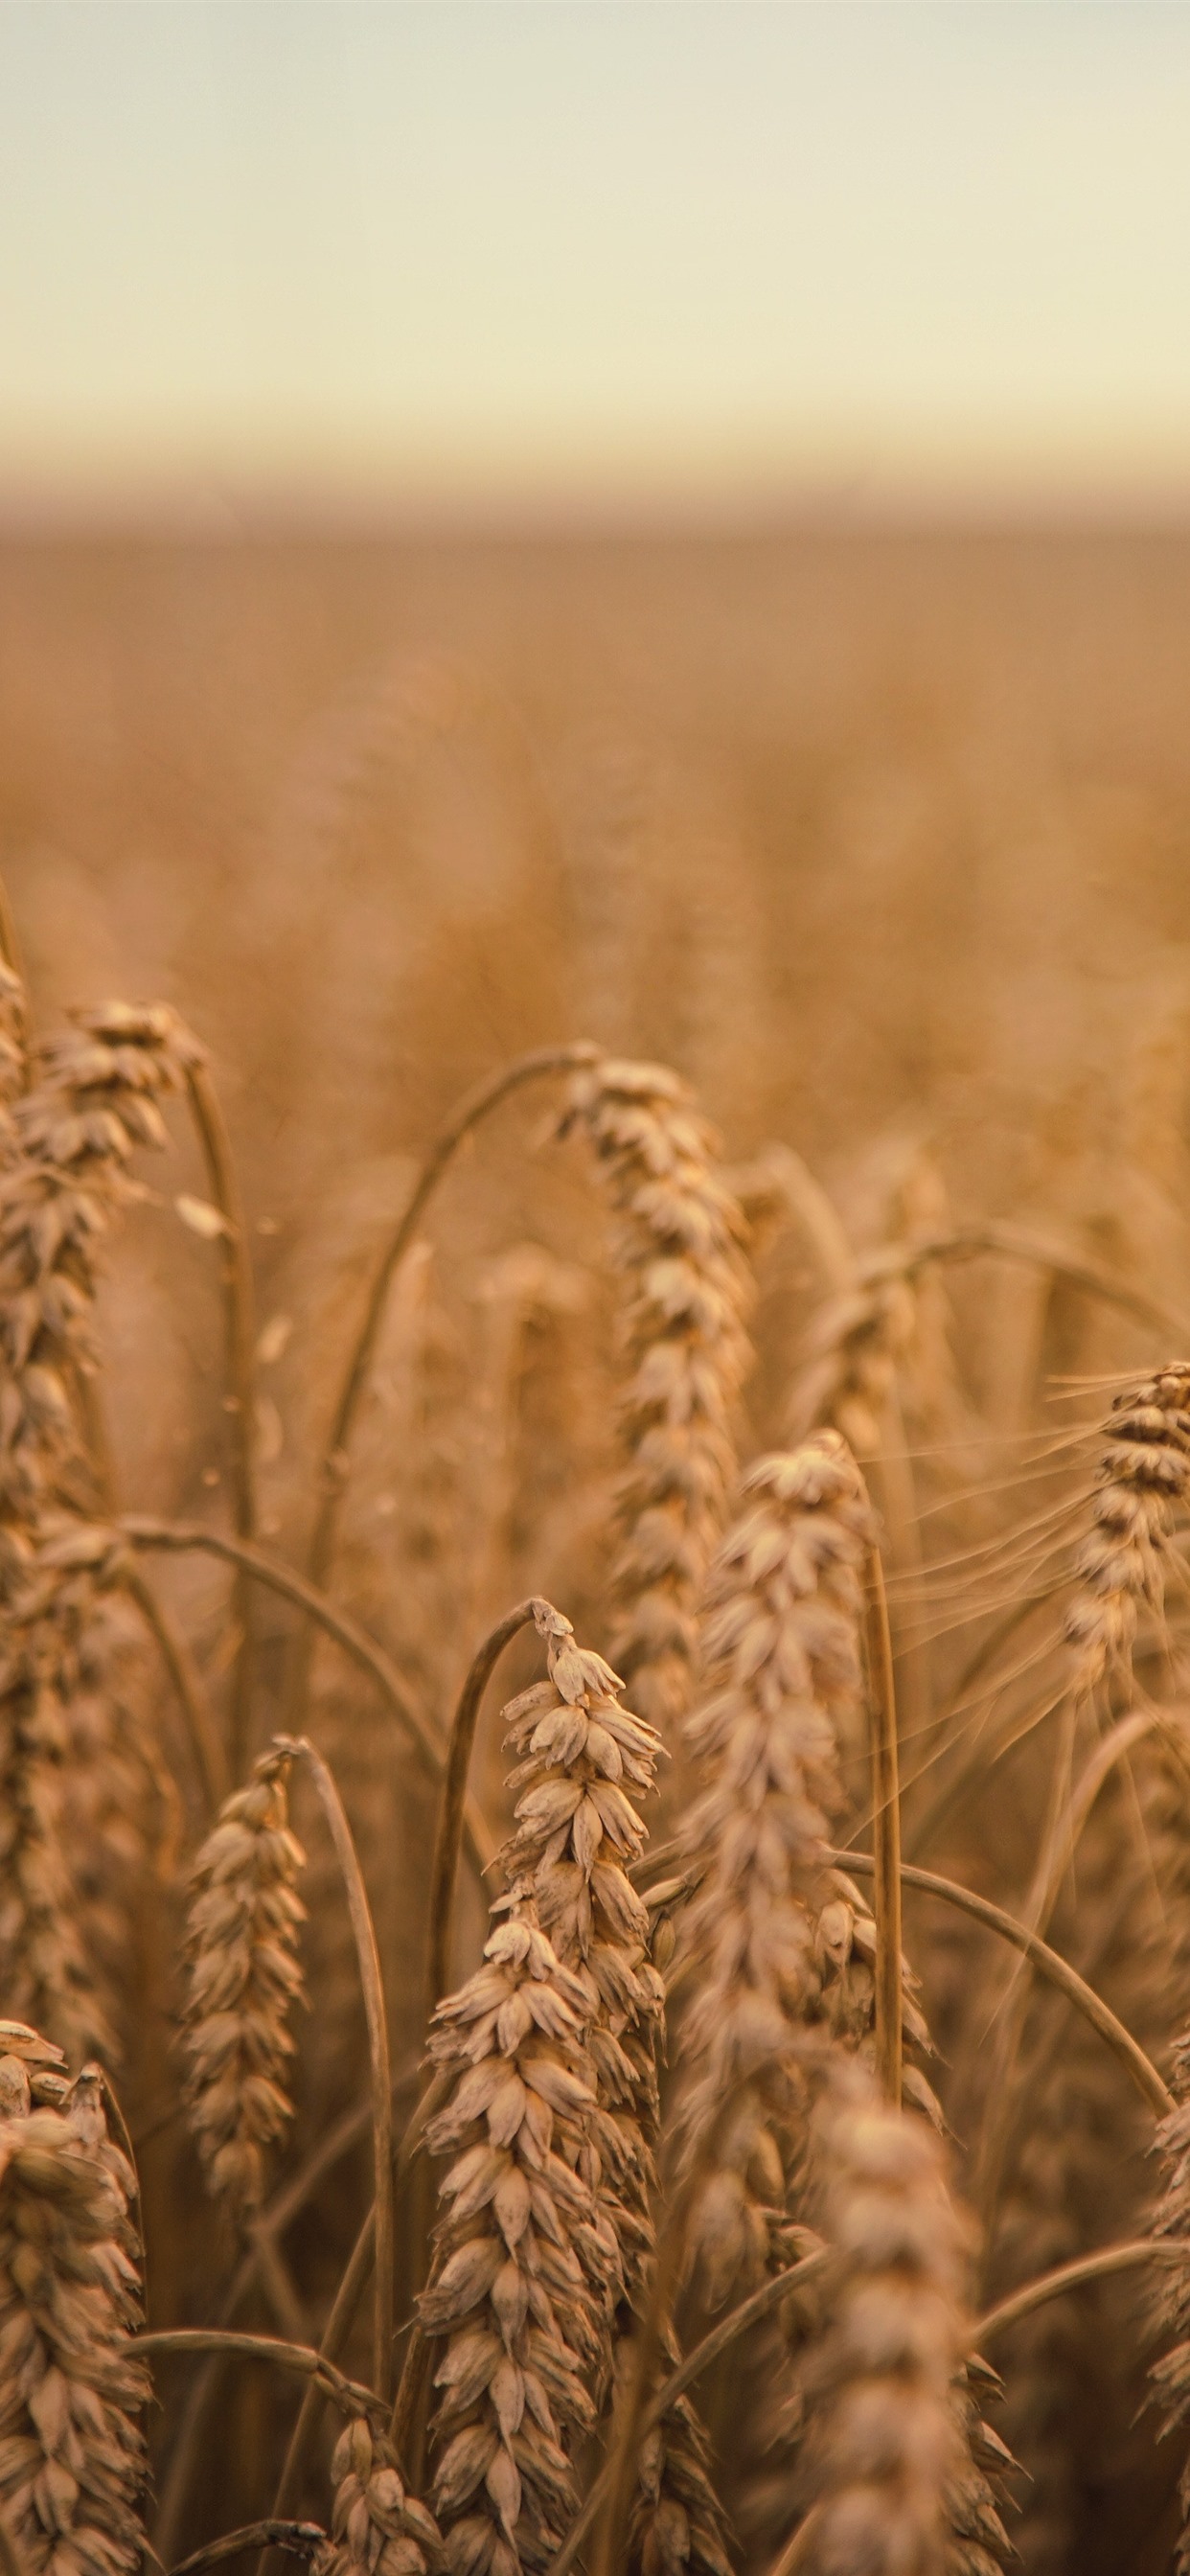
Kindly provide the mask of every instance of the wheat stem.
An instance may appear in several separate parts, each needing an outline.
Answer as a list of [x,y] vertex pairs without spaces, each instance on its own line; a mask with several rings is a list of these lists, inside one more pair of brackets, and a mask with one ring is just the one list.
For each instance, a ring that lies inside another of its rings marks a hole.
[[309,2561],[326,2545],[327,2534],[321,2525],[269,2517],[222,2535],[176,2564],[169,2576],[205,2576],[205,2571],[233,2557],[262,2546],[276,2547]]
[[[136,1550],[209,1553],[243,1565],[255,1578],[298,1607],[306,1617],[319,1625],[372,1678],[392,1715],[420,1755],[435,1781],[442,1776],[444,1752],[427,1719],[412,1700],[392,1660],[358,1623],[290,1569],[260,1550],[197,1524],[175,1523],[142,1516],[127,1516],[115,1526]],[[477,1874],[482,1877],[496,1857],[495,1844],[474,1801],[468,1799],[464,1812],[463,1843]]]
[[[263,2243],[274,2241],[306,2205],[321,2179],[370,2126],[371,2102],[366,2101],[342,2115],[302,2165],[251,2223],[246,2250],[231,2280],[217,2322],[228,2326],[257,2277]],[[195,2465],[202,2425],[220,2374],[220,2356],[212,2355],[193,2378],[183,2408],[162,2488],[155,2535],[159,2557],[168,2561]],[[394,2101],[415,2082],[416,2069],[407,2067],[394,2083]],[[335,2359],[337,2346],[326,2346],[329,2359]]]
[[[199,1059],[186,1067],[187,1091],[202,1152],[211,1197],[224,1221],[219,1240],[224,1321],[225,1407],[229,1417],[235,1524],[238,1537],[250,1543],[256,1531],[254,1460],[255,1418],[255,1346],[254,1287],[245,1213],[233,1153],[222,1110],[205,1062]],[[229,1748],[230,1776],[239,1777],[249,1751],[253,1660],[251,1589],[247,1570],[239,1566],[236,1577],[234,1613],[239,1633],[234,1671]]]
[[[1038,1971],[1078,2009],[1119,2057],[1143,2098],[1161,2116],[1173,2108],[1173,2099],[1152,2061],[1098,1993],[1092,1988],[1064,1958],[1007,1912],[954,1880],[902,1863],[900,1876],[903,1883],[948,1902],[1001,1936],[1029,1958]],[[865,1876],[874,1874],[875,1863],[871,1856],[844,1850],[828,1851],[824,1857],[844,1871]]]
[[1152,2262],[1190,2263],[1190,2244],[1148,2238],[1119,2243],[1052,2269],[1006,2297],[977,2320],[971,2332],[971,2349],[982,2349],[983,2344],[1053,2298],[1079,2286]]
[[[321,2336],[320,2352],[331,2361],[346,2343],[367,2278],[373,2252],[375,2207],[366,2213]],[[291,2437],[274,2502],[274,2515],[283,2515],[298,2493],[308,2446],[317,2417],[319,2395],[316,2383],[307,2391]],[[400,2186],[422,2144],[427,2124],[441,2106],[449,2089],[449,2077],[445,2071],[437,2073],[425,2088],[405,2130],[396,2156],[395,2181]]]
[[873,1545],[867,1553],[867,1627],[871,1724],[871,1770],[873,1799],[875,1958],[875,2044],[877,2076],[885,2098],[894,2109],[900,2106],[902,2086],[903,2018],[900,1833],[897,1726],[892,1653],[884,1579],[878,1550]]
[[[794,2292],[808,2288],[825,2274],[836,2260],[833,2248],[824,2246],[771,2276],[724,2317],[691,2350],[662,2383],[640,2418],[639,2438],[642,2443],[690,2387],[754,2324],[760,2322]],[[568,2576],[607,2501],[615,2464],[610,2460],[595,2478],[560,2551],[551,2562],[547,2576]]]
[[375,2222],[375,2303],[373,2349],[373,2384],[386,2402],[390,2387],[393,2337],[394,2253],[391,2074],[383,1980],[374,1923],[353,1837],[335,1780],[325,1761],[308,1739],[273,1738],[277,1749],[303,1761],[322,1806],[342,1874],[355,1941],[368,2035],[371,2083]]
[[122,1571],[121,1586],[138,1608],[157,1645],[184,1719],[209,1814],[216,1814],[231,1786],[224,1745],[214,1724],[190,1656],[174,1630],[156,1593],[133,1565]]
[[[1190,1319],[1105,1269],[1012,1223],[982,1219],[938,1236],[922,1238],[912,1246],[910,1265],[913,1270],[931,1262],[957,1262],[985,1254],[1054,1272],[1072,1286],[1149,1326],[1170,1334],[1183,1343],[1190,1343]],[[866,1279],[871,1266],[860,1260],[859,1276]]]
[[451,1923],[470,1762],[483,1695],[499,1657],[515,1635],[532,1622],[540,1608],[548,1606],[535,1595],[521,1602],[498,1622],[476,1652],[460,1692],[449,1736],[430,1882],[427,1991],[427,2020],[431,2019],[448,1986]]
[[[361,1322],[349,1355],[320,1468],[318,1504],[307,1563],[310,1584],[325,1589],[332,1571],[339,1511],[345,1486],[353,1428],[383,1323],[392,1283],[429,1204],[459,1147],[490,1112],[525,1084],[595,1062],[600,1052],[593,1044],[580,1042],[532,1050],[484,1079],[457,1104],[427,1152],[402,1216],[378,1263]],[[308,1664],[303,1652],[296,1664],[296,1687],[299,1703],[305,1692]]]
[[226,2329],[181,2327],[148,2331],[137,2336],[135,2346],[138,2355],[203,2354],[220,2353],[261,2360],[291,2374],[316,2379],[324,2392],[347,2413],[375,2412],[384,2404],[376,2391],[349,2380],[317,2349],[283,2339]]

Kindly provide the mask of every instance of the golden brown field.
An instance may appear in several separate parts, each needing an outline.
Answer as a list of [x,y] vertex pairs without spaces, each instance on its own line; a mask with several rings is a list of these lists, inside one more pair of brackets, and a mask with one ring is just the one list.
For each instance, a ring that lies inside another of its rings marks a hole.
[[397,2576],[620,2576],[991,2576],[1016,2553],[1033,2576],[1181,2576],[1190,2326],[1190,1869],[1186,1526],[1190,1478],[1190,539],[1173,534],[808,529],[727,539],[17,541],[0,546],[0,863],[10,912],[0,984],[0,2016],[0,2564],[70,2576],[260,2560]]

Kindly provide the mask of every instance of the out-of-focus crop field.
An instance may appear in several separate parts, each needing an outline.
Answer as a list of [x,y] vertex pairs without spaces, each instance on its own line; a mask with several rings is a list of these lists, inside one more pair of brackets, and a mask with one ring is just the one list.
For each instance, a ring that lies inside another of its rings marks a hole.
[[[426,2022],[426,1920],[443,1748],[470,1657],[515,1602],[546,1595],[565,1619],[511,1646],[509,1690],[552,1671],[565,1724],[590,1723],[590,1782],[621,1777],[609,1701],[557,1660],[564,1625],[623,1665],[629,1700],[667,1739],[655,1873],[597,1824],[513,1850],[556,1929],[601,1843],[619,1917],[615,2032],[632,2062],[618,2215],[648,2203],[658,1982],[674,1961],[660,2156],[691,2245],[625,2232],[586,2397],[550,2383],[581,2492],[606,2468],[590,2569],[717,2576],[721,2538],[749,2576],[995,2576],[1010,2532],[1032,2576],[1159,2576],[1177,2543],[1179,2450],[1140,2408],[1154,2344],[1152,2272],[1170,2281],[1164,2341],[1186,2330],[1184,2180],[1150,2240],[1154,2119],[1187,2080],[1173,2043],[1190,2021],[1184,1521],[1190,1462],[1190,539],[1178,534],[805,528],[727,537],[15,539],[0,544],[0,869],[39,1038],[80,1005],[169,1004],[186,1024],[103,1012],[20,1074],[22,1004],[4,970],[4,1184],[3,1599],[21,1654],[50,1656],[59,1732],[27,1717],[31,1664],[6,1666],[2,2017],[40,2019],[71,2057],[104,2021],[142,2174],[153,2330],[251,2331],[308,2350],[329,2334],[369,2196],[379,2062],[309,1749],[279,1754],[309,1856],[297,2062],[265,2028],[288,2143],[223,2099],[192,1924],[189,1988],[174,1966],[196,1848],[275,1730],[306,1723],[338,1779],[374,1914],[399,2138],[416,2102]],[[392,2357],[382,2300],[369,2347],[366,2262],[323,2391],[357,2428],[338,2452],[279,2366],[158,2347],[153,2543],[165,2565],[276,2508],[341,2522],[315,2566],[420,2572],[437,2545],[379,2486],[358,2528]],[[471,2382],[443,2279],[487,2224],[482,2197],[444,2216],[421,2332],[431,2185],[410,2143],[384,2279],[395,2303],[398,2454],[443,2523],[455,2576],[540,2576],[573,2526],[532,2449],[521,2326],[503,2325],[518,2399],[461,2398],[483,2494],[453,2488],[447,2401],[427,2439],[428,2342]],[[639,2431],[650,2388],[774,2267],[812,2261],[811,2223],[910,2320],[900,2360],[864,2359],[852,2288],[793,2299],[711,2369],[673,2492]],[[878,1595],[874,1530],[888,1588],[900,1737],[906,1947],[936,2054],[900,1970],[860,1709],[882,1707],[870,1627],[863,1698],[857,1604]],[[469,1132],[392,1270],[339,1438],[334,1411],[377,1269],[452,1104],[510,1060],[582,1039],[591,1061],[545,1066]],[[438,1903],[437,1993],[476,1969],[492,1888],[471,1866],[511,1825],[493,1712],[479,1726],[457,1892]],[[19,2457],[0,2449],[0,2497],[37,2576],[76,2510],[56,2380]],[[75,2159],[96,2141],[48,2060],[4,2105]],[[129,1627],[128,1773],[105,1769],[111,1601]],[[786,2017],[774,2067],[714,2053],[752,1989]],[[902,2194],[921,2264],[862,2245],[867,2187]],[[99,2001],[63,1987],[39,1907],[74,1924]],[[874,2468],[839,2395],[849,2376],[886,2410]],[[83,1341],[94,1228],[118,1212],[98,1292],[95,1375]],[[796,1851],[788,1886],[760,1846],[727,1866],[739,1814]],[[878,2560],[856,2536],[859,2489],[902,2549]],[[971,2244],[945,2215],[934,2092]],[[803,1568],[783,1612],[763,1591],[786,1543]],[[1005,2383],[961,2372],[971,2314]],[[199,1150],[218,1099],[239,1181]],[[1008,2314],[1002,2302],[1071,2262],[1087,2273]],[[908,2052],[903,2120],[888,2079],[889,2012]],[[959,2442],[961,2501],[922,2461]],[[272,1771],[251,1830],[283,1831]],[[779,1734],[806,1699],[817,1751]],[[843,1878],[823,1819],[869,1868]],[[803,2164],[824,2136],[835,2199]],[[743,2084],[750,2144],[723,2144]],[[766,1987],[770,1911],[789,1947]],[[851,1634],[832,1667],[819,1617]]]

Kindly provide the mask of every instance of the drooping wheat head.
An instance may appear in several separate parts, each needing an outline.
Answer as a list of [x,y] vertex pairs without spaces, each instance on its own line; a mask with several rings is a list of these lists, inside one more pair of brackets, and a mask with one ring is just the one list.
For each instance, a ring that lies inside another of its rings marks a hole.
[[243,2222],[260,2205],[266,2178],[266,2153],[293,2116],[285,2077],[294,2046],[289,2019],[303,1989],[296,1942],[305,1911],[296,1890],[305,1855],[289,1827],[287,1787],[290,1755],[271,1750],[257,1761],[250,1783],[227,1800],[193,1867],[187,1930],[182,2045],[187,2065],[184,2096],[210,2189]]

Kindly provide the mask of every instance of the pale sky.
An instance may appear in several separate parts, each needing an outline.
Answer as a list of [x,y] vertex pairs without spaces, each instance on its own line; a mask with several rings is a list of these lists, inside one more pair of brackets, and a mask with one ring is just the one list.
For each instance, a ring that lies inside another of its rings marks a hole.
[[0,502],[375,498],[399,508],[859,498],[1190,499],[1190,9],[1185,0],[0,0]]

